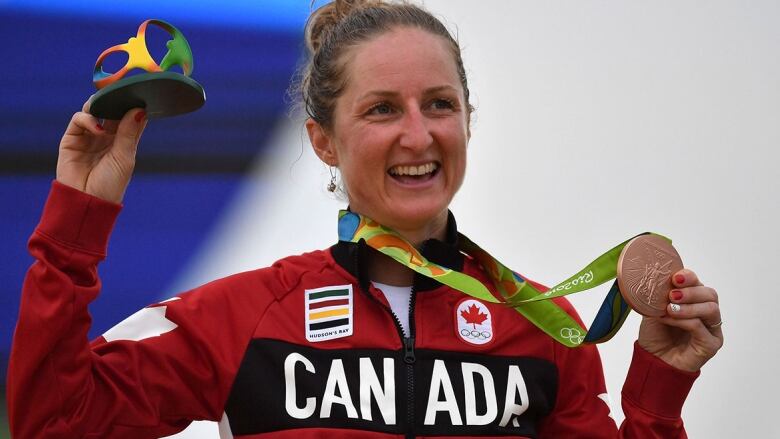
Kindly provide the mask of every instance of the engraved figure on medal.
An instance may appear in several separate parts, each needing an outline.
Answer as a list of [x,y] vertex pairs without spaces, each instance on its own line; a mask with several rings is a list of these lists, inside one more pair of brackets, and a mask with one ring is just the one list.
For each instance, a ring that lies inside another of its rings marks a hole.
[[658,260],[651,264],[645,264],[644,273],[640,279],[637,291],[640,296],[646,298],[646,303],[651,306],[653,306],[658,302],[657,297],[655,294],[658,286],[669,279],[671,273],[668,269],[664,270],[664,268],[668,268],[672,261],[668,260],[662,265]]
[[621,254],[618,264],[618,284],[622,295],[633,309],[643,315],[657,317],[664,315],[669,302],[668,295],[672,287],[671,282],[671,275],[682,268],[682,262],[676,250],[665,240],[655,235],[642,235],[630,241],[626,246]]

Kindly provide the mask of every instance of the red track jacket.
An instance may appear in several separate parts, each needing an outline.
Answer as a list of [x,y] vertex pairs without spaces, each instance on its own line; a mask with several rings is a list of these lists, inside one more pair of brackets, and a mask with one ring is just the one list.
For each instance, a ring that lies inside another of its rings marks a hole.
[[[364,268],[370,247],[340,242],[332,248],[283,259],[272,266],[218,280],[164,302],[144,308],[90,343],[86,338],[90,322],[87,306],[101,290],[96,266],[105,256],[108,239],[120,207],[55,182],[29,247],[36,260],[26,277],[8,374],[8,398],[11,429],[15,438],[153,438],[180,432],[193,420],[220,420],[220,436],[240,438],[396,437],[660,438],[686,437],[679,412],[696,375],[676,370],[636,346],[621,401],[627,418],[619,430],[610,417],[600,359],[594,345],[570,349],[555,342],[511,309],[475,300],[427,278],[416,278],[410,308],[410,334],[404,334],[381,292],[371,287]],[[427,258],[485,280],[481,267],[447,243],[431,240],[422,247]],[[451,218],[448,234],[455,240],[455,223]]]

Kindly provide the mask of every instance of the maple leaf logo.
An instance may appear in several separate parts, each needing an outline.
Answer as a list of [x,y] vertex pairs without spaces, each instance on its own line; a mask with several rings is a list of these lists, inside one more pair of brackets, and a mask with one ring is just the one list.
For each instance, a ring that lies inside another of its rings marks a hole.
[[488,318],[487,314],[482,313],[476,305],[471,304],[466,311],[461,311],[461,316],[465,319],[467,324],[472,324],[474,329],[476,329],[476,325],[481,324]]

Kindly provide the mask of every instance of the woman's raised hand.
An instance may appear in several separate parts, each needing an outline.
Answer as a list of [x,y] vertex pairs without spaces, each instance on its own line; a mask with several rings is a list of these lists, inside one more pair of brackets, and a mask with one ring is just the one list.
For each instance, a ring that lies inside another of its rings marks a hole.
[[89,103],[83,105],[82,111],[74,114],[60,142],[56,174],[56,178],[59,182],[113,203],[121,203],[133,172],[137,146],[146,124],[146,113],[141,109],[133,109],[127,112],[120,121],[107,120],[101,125],[98,119],[88,113]]
[[643,348],[676,368],[689,371],[697,371],[721,348],[723,341],[722,322],[717,293],[714,289],[703,285],[693,271],[684,269],[672,275],[674,288],[670,293],[666,316],[658,318],[644,317],[641,324],[638,343]]

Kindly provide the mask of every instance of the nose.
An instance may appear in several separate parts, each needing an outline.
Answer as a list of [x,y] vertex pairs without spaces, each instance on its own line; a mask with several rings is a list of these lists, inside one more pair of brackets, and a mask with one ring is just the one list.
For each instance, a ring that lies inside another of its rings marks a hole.
[[433,141],[433,139],[424,114],[416,107],[406,111],[401,121],[401,126],[400,147],[417,150],[422,150],[429,147]]

